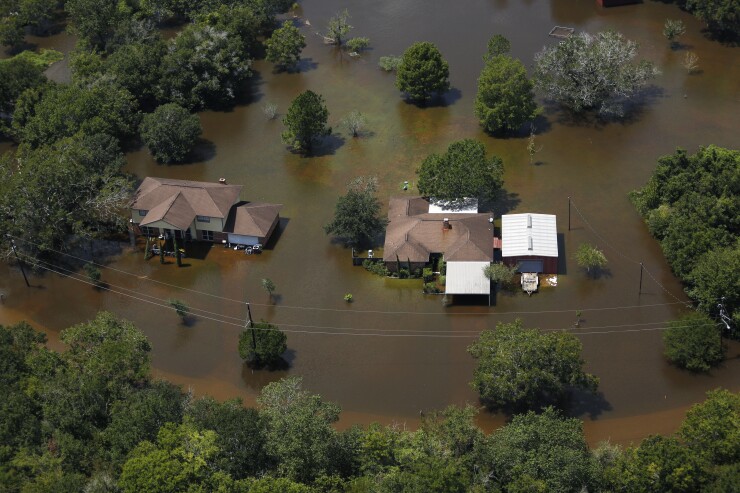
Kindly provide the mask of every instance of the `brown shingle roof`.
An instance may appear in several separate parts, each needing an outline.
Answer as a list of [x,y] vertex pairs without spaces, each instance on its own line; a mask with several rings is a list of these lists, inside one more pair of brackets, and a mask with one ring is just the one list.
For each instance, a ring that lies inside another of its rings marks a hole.
[[139,225],[144,226],[161,220],[181,230],[188,229],[197,215],[183,194],[178,192],[165,201],[151,209],[150,209]]
[[197,215],[220,218],[226,218],[232,205],[238,202],[242,187],[241,185],[230,185],[217,183],[147,177],[138,188],[131,206],[134,209],[151,211],[159,206],[173,200],[173,197],[179,193]]
[[226,232],[241,235],[249,236],[264,237],[268,234],[273,223],[278,218],[280,209],[283,208],[281,204],[258,203],[245,203],[234,206],[228,217],[224,230]]
[[[384,261],[395,261],[397,257],[403,261],[408,260],[412,262],[427,262],[431,253],[444,253],[447,260],[454,261],[493,261],[492,227],[489,221],[489,214],[483,213],[429,213],[429,201],[420,197],[392,197],[389,204],[389,223],[387,228],[384,249]],[[443,218],[448,218],[451,228],[445,229],[443,225]]]

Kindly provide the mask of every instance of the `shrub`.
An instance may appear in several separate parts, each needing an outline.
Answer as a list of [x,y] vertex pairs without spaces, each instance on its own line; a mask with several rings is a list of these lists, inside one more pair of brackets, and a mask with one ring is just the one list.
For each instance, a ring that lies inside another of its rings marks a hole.
[[664,334],[665,354],[670,361],[681,368],[696,372],[705,372],[723,360],[724,356],[724,348],[721,342],[720,329],[713,320],[704,314],[693,313],[670,323],[668,329]]
[[348,303],[353,301],[353,295],[350,293],[348,293],[343,296],[344,301],[348,302]]
[[430,282],[434,279],[434,275],[432,270],[431,268],[427,268],[425,267],[422,272],[422,276],[425,283],[429,283]]
[[376,275],[382,276],[384,277],[389,276],[390,272],[387,268],[383,262],[368,260],[363,261],[363,267],[368,271]]
[[406,279],[408,278],[410,274],[408,269],[402,269],[404,268],[400,269],[398,273],[398,277],[401,279]]
[[423,286],[423,292],[429,294],[436,294],[441,293],[441,289],[438,287],[436,283],[432,282],[426,282]]
[[369,38],[365,37],[356,37],[350,39],[346,41],[346,46],[349,51],[354,52],[360,52],[366,50],[369,46],[370,42]]
[[393,55],[388,56],[384,56],[380,57],[379,61],[379,65],[381,69],[388,72],[395,71],[399,66],[403,58]]

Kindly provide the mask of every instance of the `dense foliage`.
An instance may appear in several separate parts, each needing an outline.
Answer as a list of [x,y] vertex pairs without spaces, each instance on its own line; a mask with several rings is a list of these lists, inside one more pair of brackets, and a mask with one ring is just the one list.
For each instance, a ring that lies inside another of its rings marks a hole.
[[144,116],[140,129],[142,140],[149,148],[156,161],[167,163],[182,161],[187,153],[193,148],[202,131],[199,117],[195,114],[191,114],[188,110],[174,103],[170,103],[158,107],[153,113]]
[[464,139],[450,144],[444,154],[432,154],[425,158],[417,172],[419,178],[417,186],[422,195],[428,197],[454,205],[461,202],[466,198],[494,198],[499,192],[503,184],[503,164],[501,159],[495,156],[487,159],[485,147],[481,142],[471,139]]
[[55,0],[2,0],[0,4],[0,45],[15,47],[22,44],[26,28],[30,28],[34,32],[38,34],[44,33],[51,25],[55,15],[55,10],[59,2]]
[[631,198],[640,214],[644,217],[651,232],[660,242],[665,256],[674,272],[685,282],[687,292],[706,313],[715,313],[717,303],[725,296],[725,306],[737,319],[740,301],[740,151],[708,146],[691,155],[680,149],[671,155],[661,157],[653,175],[644,188],[631,192]]
[[599,379],[583,371],[584,362],[581,356],[582,344],[573,334],[565,332],[542,333],[537,329],[525,329],[520,319],[510,324],[498,323],[495,330],[484,330],[479,339],[468,348],[468,352],[478,361],[471,386],[478,391],[482,402],[491,409],[501,408],[518,410],[538,408],[547,404],[559,404],[566,395],[569,388],[574,387],[595,391]]
[[149,342],[136,328],[106,312],[92,320],[62,332],[67,351],[58,354],[44,348],[45,337],[24,323],[0,328],[0,483],[0,489],[10,493],[51,491],[65,493],[109,491],[142,492],[328,493],[332,492],[379,493],[519,492],[632,491],[668,492],[729,491],[736,484],[740,454],[740,394],[719,390],[710,392],[706,401],[691,408],[676,437],[651,437],[626,450],[606,444],[590,451],[585,442],[581,420],[563,417],[551,408],[513,417],[510,423],[487,436],[475,426],[475,408],[454,408],[424,414],[417,430],[376,424],[339,431],[334,427],[341,409],[304,389],[299,378],[292,377],[266,385],[258,398],[259,408],[246,408],[239,399],[220,403],[209,397],[194,398],[168,382],[152,380],[149,374]]
[[43,74],[43,68],[35,65],[27,59],[16,56],[8,60],[4,60],[0,61],[0,133],[7,134],[11,132],[9,130],[11,118],[15,108],[16,102],[22,93],[28,89],[35,88],[42,85],[47,80]]
[[420,42],[412,44],[404,53],[396,71],[396,87],[407,95],[411,101],[425,101],[431,99],[434,92],[438,95],[448,91],[450,87],[449,80],[449,65],[443,58],[438,48],[430,42]]
[[322,96],[311,91],[307,90],[296,97],[292,102],[283,121],[286,128],[282,135],[283,142],[291,146],[298,151],[311,151],[315,140],[331,133],[331,128],[327,127],[328,113]]
[[326,234],[331,234],[343,239],[346,243],[356,246],[370,244],[384,228],[386,221],[380,216],[381,205],[376,195],[377,189],[377,178],[359,177],[348,183],[347,193],[338,199],[333,220],[324,227]]
[[710,30],[718,36],[730,40],[737,40],[740,36],[740,3],[735,0],[686,0],[685,7],[700,19],[705,22]]
[[586,270],[588,274],[595,274],[607,265],[608,261],[602,250],[595,246],[587,243],[581,243],[578,248],[575,255],[577,264]]
[[657,71],[651,63],[643,60],[635,63],[638,46],[635,42],[627,40],[619,32],[607,31],[592,35],[584,32],[576,34],[553,46],[545,48],[535,55],[535,85],[544,92],[548,98],[555,101],[576,112],[594,109],[603,114],[613,114],[621,116],[624,111],[624,103],[633,96],[656,75]]
[[501,262],[495,262],[485,267],[483,271],[486,278],[495,283],[500,283],[505,285],[511,283],[517,271],[517,266],[510,266],[506,265]]
[[533,84],[527,77],[525,68],[522,62],[505,54],[494,56],[488,58],[478,80],[478,89],[475,101],[475,114],[486,131],[492,133],[518,130],[525,122],[533,120],[539,114],[539,109],[534,101]]
[[663,336],[665,345],[665,354],[668,359],[679,367],[698,372],[705,372],[722,361],[724,357],[724,349],[721,339],[721,329],[716,322],[704,314],[698,313],[693,313],[671,322]]
[[281,28],[275,30],[271,36],[266,42],[266,59],[281,68],[290,68],[295,66],[300,59],[301,52],[306,45],[305,38],[295,26],[291,22],[286,21]]
[[281,361],[281,357],[287,349],[287,337],[285,333],[279,330],[277,326],[264,322],[259,322],[254,324],[241,333],[239,337],[238,351],[242,359],[254,366],[259,367],[267,365],[271,366]]

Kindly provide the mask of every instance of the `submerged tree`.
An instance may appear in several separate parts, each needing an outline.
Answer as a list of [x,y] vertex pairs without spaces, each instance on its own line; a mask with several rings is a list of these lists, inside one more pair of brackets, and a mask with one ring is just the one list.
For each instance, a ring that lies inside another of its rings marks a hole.
[[487,45],[487,50],[483,58],[485,63],[500,55],[508,55],[510,51],[511,47],[510,41],[502,35],[497,34],[490,38]]
[[720,329],[715,321],[702,313],[692,313],[669,323],[668,328],[663,336],[666,357],[677,366],[695,372],[706,372],[723,360],[725,349],[722,343]]
[[370,243],[382,230],[387,222],[380,215],[381,205],[376,195],[377,187],[377,179],[373,177],[358,177],[351,181],[348,185],[346,194],[338,199],[335,210],[334,219],[324,227],[326,234],[331,234],[341,238],[348,244],[357,246],[363,244]]
[[605,267],[607,263],[606,257],[602,251],[596,247],[587,243],[582,243],[578,248],[576,252],[576,260],[579,266],[586,269],[587,273],[591,274]]
[[311,91],[307,90],[296,97],[291,104],[283,121],[286,128],[282,135],[282,141],[299,151],[310,151],[315,140],[331,133],[331,128],[327,127],[328,113],[322,96]]
[[332,40],[333,44],[341,45],[343,40],[353,28],[353,26],[349,25],[348,21],[350,17],[347,8],[345,10],[334,15],[328,22],[326,37]]
[[670,41],[671,47],[675,48],[678,44],[678,38],[684,34],[686,30],[684,23],[680,20],[675,20],[669,19],[665,21],[663,31],[663,35]]
[[149,148],[156,161],[167,163],[182,161],[195,145],[197,139],[202,132],[200,120],[197,114],[192,114],[186,109],[174,103],[170,103],[158,107],[153,113],[144,116],[141,127],[141,138]]
[[449,90],[449,65],[443,58],[439,50],[432,42],[418,42],[410,46],[404,53],[400,64],[397,69],[396,87],[401,91],[407,94],[408,98],[413,101],[425,101],[430,99],[434,93],[441,94]]
[[306,45],[304,37],[300,32],[290,21],[286,21],[281,28],[275,30],[269,39],[265,42],[266,48],[266,59],[281,68],[290,68],[295,66],[300,59],[301,52]]
[[287,349],[287,336],[277,326],[264,322],[255,323],[240,334],[238,348],[240,357],[250,364],[259,367],[266,365],[272,365],[280,361],[282,355]]
[[425,159],[417,171],[419,176],[418,189],[423,196],[432,198],[455,205],[461,203],[467,198],[494,198],[501,189],[503,182],[503,164],[501,159],[495,156],[487,159],[485,148],[481,142],[471,139],[464,139],[451,144],[444,154],[432,154]]
[[535,85],[546,93],[547,97],[576,112],[594,109],[603,114],[623,115],[623,103],[646,85],[658,72],[651,62],[643,60],[635,63],[638,47],[637,43],[625,39],[622,34],[614,31],[607,31],[593,35],[582,33],[572,36],[554,46],[548,47],[535,55]]
[[537,329],[525,329],[520,319],[510,324],[498,323],[495,330],[484,330],[479,339],[468,348],[468,352],[478,361],[471,386],[479,392],[481,401],[487,406],[494,409],[501,408],[518,410],[525,409],[535,409],[550,403],[560,403],[570,387],[576,387],[595,392],[599,379],[583,371],[584,361],[581,356],[582,345],[575,335],[565,332],[542,333]]
[[363,114],[356,110],[353,111],[341,122],[344,127],[350,132],[353,137],[358,137],[361,133],[365,126],[367,122],[367,120]]
[[179,317],[184,321],[190,312],[190,308],[184,301],[177,299],[172,298],[168,300],[169,305],[173,308]]

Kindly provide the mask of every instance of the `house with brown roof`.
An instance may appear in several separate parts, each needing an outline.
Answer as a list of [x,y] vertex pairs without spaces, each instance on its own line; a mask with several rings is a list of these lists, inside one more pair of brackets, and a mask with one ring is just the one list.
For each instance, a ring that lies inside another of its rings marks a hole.
[[261,203],[240,201],[242,185],[229,185],[223,180],[217,183],[147,177],[138,188],[131,204],[132,223],[139,234],[151,237],[160,236],[216,242],[225,242],[245,245],[266,244],[279,222],[279,212],[282,206],[278,204]]
[[491,213],[478,213],[477,200],[468,200],[464,206],[450,207],[422,197],[391,197],[389,205],[388,220],[383,255],[383,260],[389,270],[396,271],[399,264],[403,267],[410,265],[411,270],[421,268],[432,260],[433,256],[443,255],[447,264],[447,294],[490,294],[490,283],[483,274],[483,268],[493,260],[493,219]]

